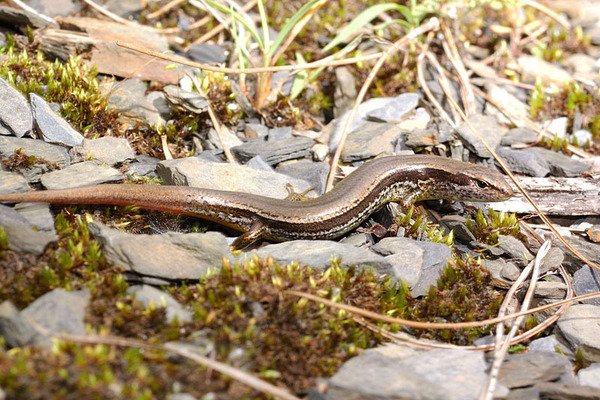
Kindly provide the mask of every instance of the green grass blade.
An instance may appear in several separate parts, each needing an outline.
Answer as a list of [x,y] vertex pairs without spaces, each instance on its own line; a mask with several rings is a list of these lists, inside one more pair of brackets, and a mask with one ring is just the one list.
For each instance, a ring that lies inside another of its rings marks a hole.
[[243,17],[240,13],[221,4],[213,0],[204,0],[209,6],[221,12],[230,16],[245,27],[260,47],[262,51],[265,51],[265,45],[260,34],[255,26]]

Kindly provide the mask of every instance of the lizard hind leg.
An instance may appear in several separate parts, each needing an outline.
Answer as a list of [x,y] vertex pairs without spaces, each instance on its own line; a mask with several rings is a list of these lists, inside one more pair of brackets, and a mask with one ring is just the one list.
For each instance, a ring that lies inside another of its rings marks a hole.
[[265,225],[260,221],[255,221],[252,225],[248,231],[242,234],[235,239],[231,246],[232,250],[239,250],[243,249],[247,247],[258,240],[261,239],[266,229]]

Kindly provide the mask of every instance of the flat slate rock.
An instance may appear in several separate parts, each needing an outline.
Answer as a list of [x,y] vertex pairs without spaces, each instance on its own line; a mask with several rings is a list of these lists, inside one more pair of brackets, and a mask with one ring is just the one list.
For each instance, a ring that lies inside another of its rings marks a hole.
[[9,249],[21,253],[26,253],[36,255],[41,255],[48,244],[57,240],[57,236],[55,234],[35,229],[27,219],[12,208],[0,205],[0,226],[7,232]]
[[539,392],[541,399],[564,400],[600,400],[600,389],[594,387],[563,384],[551,382],[538,383],[534,388]]
[[70,147],[77,146],[83,142],[83,136],[77,131],[64,119],[53,111],[48,103],[41,97],[33,93],[29,93],[34,120],[35,128],[45,142],[62,145]]
[[[20,138],[30,133],[33,128],[33,119],[31,109],[25,97],[4,79],[0,78],[0,124],[4,129],[0,129],[0,135],[12,134]],[[5,8],[0,6],[0,9]]]
[[113,109],[127,116],[135,118],[140,118],[152,126],[159,124],[166,124],[155,104],[150,101],[146,95],[147,86],[144,82],[137,78],[133,78],[118,82],[112,86],[108,96],[108,105],[109,109]]
[[573,349],[578,347],[582,349],[586,360],[593,362],[600,362],[600,324],[596,322],[600,320],[600,306],[589,304],[575,304],[570,307],[560,318],[557,323],[561,334],[569,343]]
[[391,275],[393,272],[393,267],[385,258],[366,249],[347,244],[324,240],[296,240],[292,241],[267,245],[248,253],[247,258],[251,254],[255,254],[262,258],[271,257],[280,263],[284,264],[291,263],[295,261],[302,265],[306,265],[319,270],[324,270],[329,268],[332,260],[339,257],[343,266],[348,267],[355,265],[365,267],[373,267],[377,273]]
[[[76,291],[67,291],[61,288],[57,288],[43,295],[37,299],[22,311],[23,316],[32,320],[38,324],[48,329],[53,333],[64,333],[76,335],[86,335],[85,322],[84,322],[86,311],[90,298],[90,294],[88,289]],[[49,337],[40,337],[35,340],[35,344],[50,346],[53,345]]]
[[14,210],[27,219],[35,229],[51,233],[56,234],[55,227],[55,222],[52,214],[50,210],[50,205],[41,203],[20,203],[15,205]]
[[[575,294],[579,296],[584,294],[596,292],[600,291],[600,272],[592,269],[586,264],[573,274],[573,283]],[[583,303],[597,305],[595,306],[600,306],[600,298],[594,298],[592,299],[584,300]]]
[[342,151],[341,158],[344,162],[350,162],[369,159],[381,154],[392,154],[397,141],[402,135],[404,130],[395,124],[374,122],[366,122],[354,130],[349,133]]
[[324,193],[327,178],[330,168],[329,164],[325,163],[317,163],[306,160],[300,160],[300,161],[287,164],[281,164],[276,168],[276,172],[284,174],[293,178],[308,181],[314,189],[314,193],[320,195]]
[[157,167],[157,172],[166,184],[197,187],[220,190],[236,191],[283,199],[288,196],[287,185],[291,184],[296,192],[302,192],[311,187],[310,183],[303,180],[295,179],[285,175],[273,172],[256,170],[246,166],[206,161],[196,157],[190,157],[181,159],[161,161]]
[[88,161],[80,163],[74,164],[66,168],[41,175],[41,183],[47,189],[65,189],[78,187],[95,185],[103,183],[121,181],[125,176],[114,168],[106,166],[100,165],[93,161]]
[[520,151],[530,150],[539,157],[547,162],[551,175],[558,177],[577,177],[590,170],[591,166],[587,164],[571,158],[562,153],[543,148],[535,147],[534,148],[524,149]]
[[399,249],[394,246],[389,246],[387,239],[396,239],[394,238],[386,238],[371,247],[371,250],[385,257],[386,260],[392,264],[394,272],[390,275],[395,279],[403,281],[410,288],[414,288],[419,279],[423,267],[424,257],[424,252],[421,247],[414,243],[404,242]]
[[38,335],[38,333],[31,324],[9,300],[0,303],[0,335],[10,347],[18,347],[33,343]]
[[[469,122],[485,139],[492,149],[495,149],[499,144],[503,135],[502,129],[497,121],[495,117],[479,114],[475,114],[469,117]],[[472,151],[478,156],[482,158],[492,158],[491,154],[483,144],[480,138],[474,133],[472,131],[467,123],[463,122],[458,126],[457,133],[462,140],[467,148]]]
[[190,322],[192,321],[192,313],[183,306],[172,296],[168,293],[148,285],[136,285],[128,288],[127,293],[134,295],[136,299],[147,307],[152,306],[165,308],[167,321],[170,322],[176,319],[181,323]]
[[94,222],[90,224],[90,229],[95,238],[99,240],[102,246],[104,254],[111,263],[141,275],[162,278],[170,280],[191,279],[198,279],[204,276],[209,268],[216,269],[220,268],[224,256],[230,255],[229,246],[225,237],[221,234],[216,232],[200,233],[181,233],[171,232],[158,235],[130,234],[109,228],[101,224]]
[[600,363],[592,363],[589,367],[579,370],[578,375],[579,380],[579,384],[583,386],[588,386],[600,389]]
[[310,150],[315,141],[306,137],[293,137],[285,140],[271,140],[265,141],[261,139],[257,139],[249,141],[238,146],[232,147],[231,150],[242,162],[246,161],[258,155],[269,164],[274,165],[284,161],[293,159],[304,158],[310,155]]
[[570,372],[572,368],[570,361],[566,356],[557,353],[543,352],[527,352],[529,353],[514,354],[510,355],[501,366],[498,377],[498,381],[503,385],[511,389],[532,386],[539,382],[547,382],[557,380],[568,371]]
[[12,172],[4,171],[0,170],[0,193],[4,194],[25,192],[31,189],[30,188],[24,176],[20,174]]
[[195,61],[200,63],[211,64],[215,63],[218,64],[224,63],[227,59],[226,49],[222,46],[213,44],[200,43],[198,44],[194,44],[188,49],[187,53],[188,57]]
[[36,14],[28,11],[6,6],[0,6],[0,25],[7,27],[11,27],[17,30],[21,30],[24,34],[27,27],[38,28],[50,27],[54,28],[58,28],[58,24],[54,20],[42,18]]
[[510,129],[502,138],[500,144],[504,146],[511,146],[517,144],[528,144],[535,143],[538,139],[538,134],[534,130],[527,128],[522,127]]
[[519,173],[535,177],[544,177],[550,174],[550,168],[546,160],[540,157],[536,152],[527,151],[531,149],[514,149],[502,146],[497,149],[497,153],[503,158],[510,168],[512,172]]
[[522,55],[517,59],[518,64],[521,69],[521,78],[524,83],[534,83],[538,77],[542,79],[543,82],[552,82],[562,87],[562,85],[572,80],[572,75],[562,68],[554,64],[537,57],[530,55]]
[[74,160],[83,161],[93,159],[110,166],[117,166],[135,158],[135,154],[128,140],[124,138],[106,137],[95,139],[85,139],[81,145],[73,148],[71,154]]
[[[473,400],[479,398],[479,393],[487,378],[487,366],[482,352],[476,352],[460,349],[447,349],[427,351],[408,356],[401,350],[397,349],[402,346],[388,345],[377,348],[366,350],[362,354],[347,361],[329,381],[329,387],[326,398],[330,400],[369,400],[373,399],[384,400],[408,399],[421,400]],[[499,383],[496,389],[496,395],[504,397],[507,393],[507,389]]]
[[19,148],[24,155],[35,157],[40,160],[30,167],[19,169],[19,172],[23,174],[29,183],[39,183],[41,174],[52,170],[54,166],[60,168],[64,168],[70,164],[70,157],[67,151],[64,147],[47,143],[41,140],[19,138],[0,136],[0,159],[8,158],[15,154],[16,150]]
[[371,111],[367,113],[367,118],[373,121],[380,122],[398,123],[402,121],[413,111],[417,108],[420,99],[420,95],[416,93],[403,93],[385,104],[384,106]]
[[[435,286],[440,275],[449,258],[451,257],[451,251],[449,247],[443,244],[426,241],[419,241],[408,238],[399,237],[393,238],[385,238],[372,248],[380,254],[402,254],[406,246],[416,245],[423,250],[423,258],[417,280],[411,289],[412,295],[416,297],[425,295],[431,286]],[[420,260],[416,259],[413,261],[417,262]]]

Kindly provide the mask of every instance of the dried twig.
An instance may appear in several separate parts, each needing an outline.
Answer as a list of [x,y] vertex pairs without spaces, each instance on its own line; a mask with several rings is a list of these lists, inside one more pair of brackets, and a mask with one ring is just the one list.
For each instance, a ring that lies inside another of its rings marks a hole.
[[118,41],[115,43],[119,46],[154,57],[172,62],[197,68],[208,71],[230,74],[246,74],[283,71],[294,71],[315,69],[319,68],[352,64],[372,60],[381,57],[381,52],[338,60],[333,60],[327,59],[299,65],[289,65],[266,67],[245,68],[247,69],[221,67],[194,62],[186,58],[162,53],[150,50],[136,44]]
[[547,15],[554,20],[564,27],[567,31],[571,29],[571,24],[561,16],[552,10],[545,6],[534,0],[520,0],[523,4],[533,8]]
[[[496,327],[496,338],[494,356],[492,364],[487,381],[483,388],[479,398],[481,400],[492,400],[494,396],[498,375],[508,349],[513,338],[524,317],[518,317],[512,321],[511,328],[508,334],[504,336],[504,322],[500,322]],[[538,251],[534,262],[530,263],[531,266],[526,267],[511,287],[499,311],[499,316],[505,315],[510,299],[531,272],[531,276],[530,283],[521,307],[521,311],[527,310],[535,292],[535,288],[539,275],[540,266],[543,259],[552,245],[547,240]]]
[[22,9],[37,16],[47,22],[55,24],[57,22],[52,18],[39,12],[33,8],[19,0],[10,0],[10,2]]
[[146,18],[150,19],[154,19],[159,17],[163,15],[172,9],[178,6],[186,1],[187,0],[172,0],[154,12],[147,15]]

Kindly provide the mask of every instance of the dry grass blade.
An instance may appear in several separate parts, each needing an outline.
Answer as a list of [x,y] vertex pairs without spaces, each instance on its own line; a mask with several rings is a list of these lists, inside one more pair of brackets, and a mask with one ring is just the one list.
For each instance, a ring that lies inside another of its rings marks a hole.
[[207,109],[212,122],[224,152],[228,161],[233,164],[238,164],[230,149],[224,139],[224,129],[227,129],[220,122],[216,116],[209,102]]
[[[430,62],[433,67],[438,71],[438,82],[444,94],[448,97],[452,96],[452,85],[447,77],[444,69],[432,53],[428,51],[424,51],[425,55]],[[460,115],[455,108],[451,108],[451,111],[454,117],[454,124],[451,125],[457,127],[459,121],[461,120]]]
[[154,344],[135,339],[111,336],[84,336],[59,333],[53,332],[29,318],[28,321],[37,332],[43,335],[67,342],[96,345],[101,344],[123,347],[131,347],[148,350],[162,351],[178,355],[191,360],[198,364],[227,376],[260,392],[283,400],[301,400],[288,391],[260,379],[240,369],[235,368],[231,366],[175,346],[174,344]]
[[163,15],[172,9],[178,6],[186,1],[187,0],[173,0],[161,7],[157,10],[155,12],[151,13],[146,16],[149,19],[154,19]]
[[103,15],[111,19],[116,22],[131,26],[141,26],[138,24],[123,18],[91,0],[83,0],[83,2],[91,7]]
[[475,96],[464,64],[462,61],[455,43],[452,33],[446,23],[443,20],[440,26],[445,39],[442,43],[444,51],[457,73],[460,84],[460,90],[466,115],[472,115],[477,111]]
[[56,21],[52,18],[39,12],[33,8],[19,0],[10,0],[9,2],[26,11],[35,15],[39,17],[45,21],[51,23],[56,23]]
[[382,57],[380,52],[357,57],[353,57],[339,60],[324,60],[298,65],[289,65],[266,67],[259,67],[242,69],[238,68],[234,68],[220,67],[208,64],[197,63],[183,57],[166,54],[150,50],[135,44],[117,41],[116,44],[121,47],[125,48],[161,59],[207,71],[224,73],[229,74],[246,74],[270,72],[306,70],[359,63]]
[[434,330],[447,329],[460,329],[481,327],[489,325],[495,324],[522,316],[528,315],[571,304],[575,302],[597,298],[600,298],[600,292],[595,292],[569,298],[553,303],[540,306],[524,311],[517,312],[501,317],[496,317],[480,321],[458,322],[451,323],[441,322],[421,322],[387,316],[342,303],[338,303],[312,294],[287,289],[284,293],[324,304],[331,307],[347,311],[360,316],[374,320],[392,324],[396,324],[417,329],[430,329]]
[[385,61],[390,55],[397,51],[408,43],[424,33],[439,29],[439,20],[434,17],[413,30],[395,42],[379,58],[363,84],[356,99],[353,107],[344,125],[339,142],[331,162],[330,172],[328,177],[325,192],[329,191],[333,187],[333,183],[337,170],[339,159],[350,127],[357,112],[358,107],[362,102],[366,94],[369,87]]
[[521,3],[537,10],[547,15],[553,19],[561,25],[567,30],[571,30],[571,24],[561,16],[552,10],[545,6],[534,0],[521,0]]
[[438,112],[440,116],[454,128],[458,127],[454,121],[443,108],[431,91],[425,79],[424,70],[424,60],[425,56],[423,52],[418,56],[417,63],[417,75],[420,87],[425,93],[428,99],[434,106]]
[[485,140],[464,114],[456,102],[450,96],[448,98],[449,103],[461,113],[461,116],[469,128],[481,141],[487,150],[492,154],[495,159],[515,184],[519,190],[535,210],[537,214],[557,238],[568,250],[584,263],[597,270],[600,271],[600,265],[590,260],[583,254],[576,249],[564,238],[537,204],[528,192],[523,186],[504,161],[496,152]]
[[[518,328],[524,317],[518,317],[511,321],[511,328],[508,334],[504,335],[504,322],[497,323],[496,332],[496,338],[493,362],[486,382],[479,397],[480,400],[493,400],[499,372],[511,342],[516,333]],[[528,267],[523,270],[519,277],[512,286],[503,303],[499,312],[499,316],[503,316],[506,312],[509,303],[508,299],[516,292],[521,283],[525,281],[526,277],[531,273],[530,283],[521,307],[521,311],[527,310],[535,291],[535,287],[539,276],[539,272],[542,261],[548,252],[551,246],[550,242],[546,241],[540,248],[533,263],[530,264],[533,268]]]

